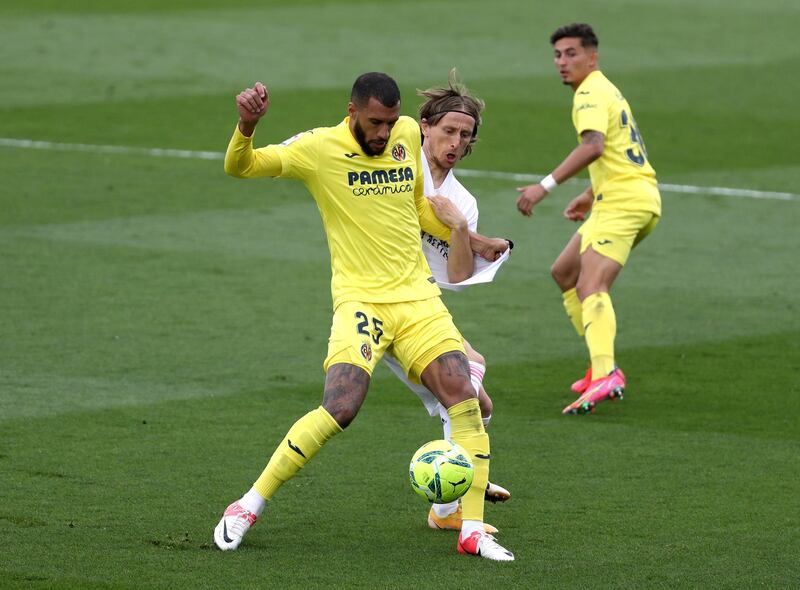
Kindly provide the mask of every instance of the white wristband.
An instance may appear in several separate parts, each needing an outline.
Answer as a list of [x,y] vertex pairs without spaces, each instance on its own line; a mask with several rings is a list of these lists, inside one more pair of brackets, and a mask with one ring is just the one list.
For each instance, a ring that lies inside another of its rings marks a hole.
[[558,182],[554,178],[552,174],[549,174],[541,180],[539,184],[541,184],[545,191],[549,193],[553,189],[558,186]]

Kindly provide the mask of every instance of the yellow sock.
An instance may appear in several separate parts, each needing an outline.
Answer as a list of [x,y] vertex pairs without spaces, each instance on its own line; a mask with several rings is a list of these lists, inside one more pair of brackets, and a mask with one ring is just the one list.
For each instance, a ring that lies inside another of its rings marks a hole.
[[485,492],[489,477],[490,448],[489,439],[482,422],[479,404],[477,398],[472,398],[454,405],[447,410],[450,418],[452,440],[464,448],[472,458],[475,471],[471,487],[462,498],[462,516],[464,520],[472,520],[483,521]]
[[586,297],[583,302],[582,309],[585,337],[592,363],[592,378],[597,379],[610,373],[615,368],[614,351],[614,342],[616,331],[616,321],[615,314],[609,294],[605,292],[599,292]]
[[280,486],[295,475],[301,468],[305,466],[330,438],[343,430],[326,410],[321,406],[299,419],[291,428],[279,446],[274,452],[268,464],[254,485],[259,494],[266,499],[270,500]]
[[583,322],[582,317],[582,305],[575,288],[573,288],[562,293],[563,305],[570,320],[579,336],[584,336]]

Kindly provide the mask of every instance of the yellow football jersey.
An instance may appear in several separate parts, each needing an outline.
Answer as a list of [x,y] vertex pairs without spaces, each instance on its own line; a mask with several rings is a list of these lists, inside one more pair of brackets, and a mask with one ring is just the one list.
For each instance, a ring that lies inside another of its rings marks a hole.
[[424,195],[424,184],[421,163],[421,138],[419,126],[414,119],[402,115],[393,128],[386,150],[380,156],[367,156],[349,130],[349,117],[336,126],[317,128],[297,135],[280,144],[252,150],[252,139],[235,131],[226,155],[226,171],[241,177],[277,176],[302,180],[315,200],[323,220],[331,256],[333,308],[345,301],[388,303],[426,299],[440,294],[420,247],[420,227],[442,239],[449,239],[449,229],[438,221]]
[[595,202],[594,206],[644,210],[661,215],[661,200],[657,185],[655,171],[648,161],[646,149],[629,104],[617,88],[599,71],[593,71],[577,88],[574,95],[572,117],[579,141],[581,133],[588,130],[599,131],[605,135],[605,147],[602,156],[589,165],[589,171]]

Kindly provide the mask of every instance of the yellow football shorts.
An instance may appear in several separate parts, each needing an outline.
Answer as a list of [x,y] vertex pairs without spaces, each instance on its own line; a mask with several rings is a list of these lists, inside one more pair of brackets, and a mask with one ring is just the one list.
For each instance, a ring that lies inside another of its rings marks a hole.
[[633,248],[654,230],[660,218],[650,211],[626,211],[599,207],[592,210],[590,217],[584,222],[578,230],[581,237],[580,253],[582,254],[591,246],[594,251],[615,261],[624,266]]
[[386,350],[390,350],[414,383],[419,383],[421,374],[426,367],[441,354],[453,351],[464,351],[463,338],[455,326],[451,315],[439,297],[417,301],[396,303],[378,303],[344,302],[338,306],[334,313],[328,347],[328,353],[323,365],[325,372],[332,364],[347,363],[361,367],[371,375]]

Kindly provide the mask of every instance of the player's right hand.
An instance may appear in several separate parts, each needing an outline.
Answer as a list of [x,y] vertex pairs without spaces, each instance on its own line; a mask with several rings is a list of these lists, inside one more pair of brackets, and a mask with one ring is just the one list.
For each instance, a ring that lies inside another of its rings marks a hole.
[[254,124],[267,113],[270,103],[267,88],[260,82],[256,82],[252,88],[248,88],[239,93],[236,98],[236,103],[241,123]]
[[548,193],[540,183],[526,186],[517,188],[520,195],[517,200],[516,205],[519,212],[527,217],[532,215],[534,206],[540,202]]

